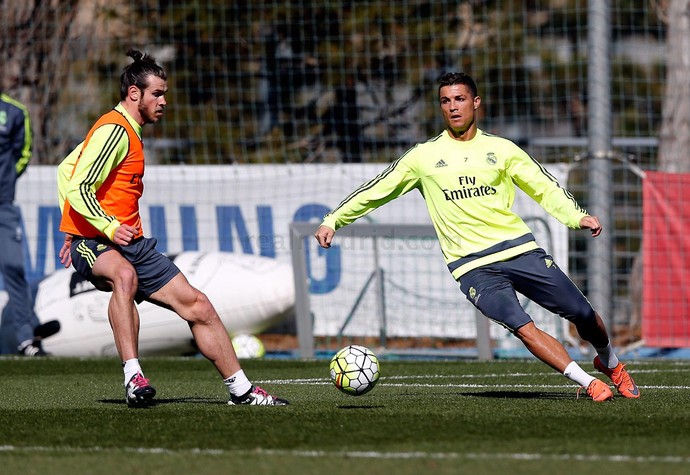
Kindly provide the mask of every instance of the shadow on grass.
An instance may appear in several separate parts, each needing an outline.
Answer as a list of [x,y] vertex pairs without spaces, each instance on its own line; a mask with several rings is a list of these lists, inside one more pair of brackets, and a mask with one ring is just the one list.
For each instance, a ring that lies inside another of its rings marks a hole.
[[530,391],[486,391],[482,392],[471,392],[457,393],[462,396],[504,399],[539,399],[562,400],[575,399],[575,395],[570,393],[556,392]]
[[[217,398],[191,397],[182,397],[180,398],[158,398],[154,399],[153,403],[146,407],[154,407],[159,405],[174,404],[215,404],[224,405],[228,402]],[[127,405],[123,399],[102,399],[97,402],[104,404]]]

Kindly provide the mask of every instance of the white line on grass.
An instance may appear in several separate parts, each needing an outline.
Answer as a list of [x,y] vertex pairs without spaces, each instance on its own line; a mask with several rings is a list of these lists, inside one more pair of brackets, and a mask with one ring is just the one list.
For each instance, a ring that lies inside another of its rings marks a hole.
[[[426,380],[435,379],[472,379],[520,377],[534,377],[551,376],[562,377],[562,375],[554,371],[536,373],[518,372],[478,374],[442,374],[420,375],[402,375],[382,376],[380,381],[425,379]],[[267,384],[320,384],[324,382],[328,382],[329,378],[296,378],[294,379],[278,379],[257,381],[258,383]],[[630,374],[669,373],[677,373],[690,371],[690,365],[688,368],[678,369],[669,369],[661,370],[657,369],[647,370],[630,370]],[[661,386],[657,388],[673,388],[670,386]],[[680,386],[679,389],[686,389],[686,386]]]
[[22,446],[4,445],[0,447],[0,452],[17,453],[26,453],[45,452],[66,454],[73,453],[131,453],[156,455],[167,454],[173,455],[228,456],[265,456],[284,457],[288,456],[316,458],[332,458],[336,457],[349,458],[384,459],[438,459],[519,460],[538,461],[543,460],[596,462],[690,464],[690,457],[684,456],[634,456],[618,454],[610,455],[588,454],[550,454],[528,453],[425,452],[421,451],[409,452],[349,451],[293,450],[252,449],[248,450],[196,449],[181,449],[133,447],[104,447],[36,446]]
[[[457,388],[490,389],[509,389],[513,388],[530,389],[573,389],[574,383],[559,384],[523,384],[517,383],[495,384],[465,383],[421,383],[417,382],[413,383],[395,383],[387,381],[398,379],[398,380],[417,379],[417,377],[381,377],[378,384],[380,386],[413,388],[411,387],[432,388]],[[320,386],[333,384],[329,379],[321,378],[303,378],[301,379],[259,380],[256,381],[257,384],[270,384],[285,385],[289,384],[300,385],[318,385]],[[686,385],[675,386],[665,385],[637,385],[643,389],[657,389],[690,390],[690,386]],[[455,378],[455,376],[439,376],[449,378]],[[433,377],[425,377],[426,380]]]

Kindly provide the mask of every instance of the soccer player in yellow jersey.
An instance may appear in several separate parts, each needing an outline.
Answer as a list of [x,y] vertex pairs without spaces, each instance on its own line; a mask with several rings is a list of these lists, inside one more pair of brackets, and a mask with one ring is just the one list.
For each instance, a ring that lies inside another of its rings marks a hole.
[[607,384],[584,371],[571,357],[560,342],[537,327],[519,303],[517,292],[573,323],[582,338],[592,344],[598,354],[594,360],[595,368],[610,378],[621,395],[627,398],[639,398],[639,390],[613,350],[604,323],[581,292],[536,242],[533,235],[522,219],[511,210],[517,186],[557,219],[571,228],[588,228],[595,238],[603,231],[599,220],[582,209],[568,192],[539,163],[510,141],[484,132],[477,127],[476,112],[481,102],[474,80],[464,73],[448,73],[441,77],[438,90],[440,106],[446,129],[439,135],[414,146],[376,177],[360,186],[327,215],[314,235],[321,247],[330,248],[336,230],[411,190],[417,189],[425,201],[449,270],[468,299],[486,316],[507,328],[539,359],[581,386],[595,402],[613,399],[613,393]]
[[62,211],[61,230],[66,233],[65,244],[60,252],[61,261],[67,268],[72,263],[76,270],[101,290],[112,292],[108,312],[117,350],[123,365],[126,403],[134,408],[153,404],[156,391],[144,375],[138,356],[139,315],[135,303],[145,300],[174,311],[188,322],[197,345],[202,354],[212,362],[222,377],[229,393],[229,404],[272,405],[287,405],[288,401],[272,396],[250,382],[240,366],[228,334],[214,307],[205,294],[192,286],[172,261],[156,250],[156,239],[144,237],[138,202],[143,192],[144,156],[141,134],[143,125],[160,121],[167,104],[167,73],[150,56],[131,49],[127,54],[133,59],[121,75],[119,104],[100,118],[89,131],[85,139],[58,167],[59,204]]

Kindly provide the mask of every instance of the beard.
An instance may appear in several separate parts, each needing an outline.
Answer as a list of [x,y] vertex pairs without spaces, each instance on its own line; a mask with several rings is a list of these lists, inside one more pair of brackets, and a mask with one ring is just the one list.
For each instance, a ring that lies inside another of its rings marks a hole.
[[156,111],[152,112],[140,103],[138,106],[139,113],[143,120],[145,124],[152,124],[158,122],[162,116],[162,108],[160,111],[161,115],[157,115]]

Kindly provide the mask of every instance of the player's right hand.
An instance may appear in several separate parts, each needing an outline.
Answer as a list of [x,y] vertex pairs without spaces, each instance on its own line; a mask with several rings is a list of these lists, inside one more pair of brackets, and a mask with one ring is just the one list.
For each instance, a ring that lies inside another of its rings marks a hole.
[[321,247],[325,248],[329,248],[333,239],[335,232],[332,228],[321,224],[317,230],[314,236]]
[[70,250],[71,245],[72,241],[72,234],[66,234],[64,242],[58,254],[60,261],[65,268],[70,268],[72,261]]

